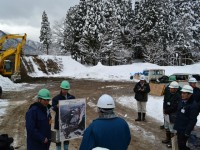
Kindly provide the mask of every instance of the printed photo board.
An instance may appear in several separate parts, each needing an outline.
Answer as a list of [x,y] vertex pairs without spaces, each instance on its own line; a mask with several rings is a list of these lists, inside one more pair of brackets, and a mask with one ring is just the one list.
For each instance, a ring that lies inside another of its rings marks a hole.
[[86,103],[85,99],[75,99],[71,100],[63,100],[59,101],[59,119],[60,119],[59,123],[60,131],[60,141],[63,141],[78,138],[82,137],[86,126]]

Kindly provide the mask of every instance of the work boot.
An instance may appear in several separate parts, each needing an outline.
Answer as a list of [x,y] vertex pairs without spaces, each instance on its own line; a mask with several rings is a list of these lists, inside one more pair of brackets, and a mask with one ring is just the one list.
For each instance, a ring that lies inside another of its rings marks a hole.
[[142,113],[138,112],[138,118],[134,120],[137,121],[141,121],[141,114]]
[[166,139],[161,141],[163,142],[161,143],[168,144],[171,140],[171,134],[169,130],[166,130]]
[[142,113],[142,121],[145,121],[145,117],[146,113]]
[[169,143],[170,144],[167,144],[168,149],[169,148],[172,148],[172,137],[174,137],[174,133],[171,133],[171,139]]

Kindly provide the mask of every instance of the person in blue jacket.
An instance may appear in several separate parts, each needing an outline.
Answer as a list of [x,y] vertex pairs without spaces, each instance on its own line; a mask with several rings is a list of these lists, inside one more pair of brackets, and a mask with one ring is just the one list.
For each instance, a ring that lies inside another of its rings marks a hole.
[[38,101],[32,104],[31,105],[26,113],[26,120],[27,140],[27,150],[49,150],[50,145],[51,141],[51,117],[50,112],[48,108],[49,103],[50,99],[51,99],[49,90],[45,89],[41,89],[38,93],[37,98],[38,96]]
[[[67,80],[63,80],[60,85],[61,90],[59,94],[52,99],[52,105],[53,109],[55,112],[55,120],[54,129],[55,129],[57,133],[58,143],[57,141],[56,146],[57,150],[61,150],[61,144],[62,146],[60,139],[59,140],[60,135],[59,128],[59,101],[63,100],[74,99],[76,98],[68,92],[70,89],[70,84]],[[64,141],[64,150],[68,150],[69,141]]]
[[131,135],[129,127],[127,123],[124,119],[117,117],[114,112],[115,104],[113,99],[110,95],[104,94],[99,99],[97,103],[98,110],[99,114],[99,118],[95,119],[89,126],[85,131],[83,137],[79,150],[91,150],[94,148],[99,147],[106,148],[110,150],[127,150],[130,143],[131,137]]
[[181,100],[179,101],[177,113],[176,120],[174,126],[174,128],[177,132],[177,136],[178,146],[179,150],[189,150],[189,149],[186,145],[186,143],[188,139],[191,132],[196,124],[197,120],[197,117],[199,113],[198,106],[193,96],[193,88],[189,85],[184,85],[182,89],[181,90]]

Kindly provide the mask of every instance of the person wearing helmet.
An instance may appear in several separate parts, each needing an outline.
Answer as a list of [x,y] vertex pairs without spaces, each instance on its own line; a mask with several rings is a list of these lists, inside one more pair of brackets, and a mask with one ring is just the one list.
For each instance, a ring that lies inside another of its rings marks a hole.
[[150,87],[148,83],[146,82],[145,77],[146,76],[142,75],[140,77],[140,81],[136,84],[133,90],[134,90],[135,94],[135,98],[137,101],[138,116],[136,120],[135,118],[135,121],[145,121],[146,111],[146,103],[148,100],[148,94],[150,91]]
[[171,140],[171,139],[174,135],[176,132],[173,128],[175,122],[177,110],[179,101],[181,97],[179,90],[179,84],[175,81],[174,81],[170,83],[169,88],[170,92],[167,99],[165,96],[164,100],[163,105],[164,120],[164,125],[166,132],[166,139],[161,141],[163,142],[162,143],[168,144],[167,147],[170,148],[172,147]]
[[[170,98],[168,97],[172,94],[170,94],[170,90],[169,86],[171,82],[176,81],[176,76],[175,75],[171,75],[170,77],[169,75],[169,84],[166,86],[163,94],[164,96],[163,103],[164,101],[165,100]],[[165,129],[164,124],[160,126],[160,129]],[[179,85],[179,89],[178,90],[180,94],[181,87]],[[164,111],[163,110],[163,112],[164,112]],[[164,115],[164,114],[163,113],[163,115]],[[165,123],[165,120],[164,121]]]
[[[56,129],[57,140],[56,145],[57,150],[61,150],[61,145],[62,145],[60,140],[59,137],[60,137],[59,130],[59,101],[63,100],[74,99],[76,98],[68,92],[70,89],[70,84],[67,80],[63,80],[60,85],[60,93],[52,99],[52,107],[55,112],[55,118],[54,129]],[[64,141],[64,150],[68,150],[69,141]]]
[[193,88],[193,96],[196,102],[199,103],[200,101],[200,88],[196,86],[197,81],[196,78],[192,77],[191,78],[190,77],[188,81],[189,85]]
[[49,90],[45,89],[41,89],[38,93],[37,95],[38,101],[32,104],[31,104],[27,112],[26,113],[26,122],[27,140],[27,150],[49,150],[51,139],[51,117],[50,112],[48,106],[51,98]]
[[182,89],[181,90],[181,100],[179,101],[177,113],[176,120],[174,126],[174,128],[177,132],[177,136],[178,146],[179,150],[185,150],[189,149],[186,145],[186,143],[191,132],[196,124],[197,120],[197,117],[199,113],[198,106],[193,96],[193,88],[189,85],[184,85]]
[[85,131],[83,137],[79,150],[90,150],[94,148],[99,147],[108,149],[113,150],[127,150],[131,139],[131,136],[129,127],[127,123],[124,119],[121,118],[116,116],[114,112],[115,104],[114,100],[113,99],[110,95],[104,94],[98,99],[97,105],[98,109],[99,117],[92,122]]

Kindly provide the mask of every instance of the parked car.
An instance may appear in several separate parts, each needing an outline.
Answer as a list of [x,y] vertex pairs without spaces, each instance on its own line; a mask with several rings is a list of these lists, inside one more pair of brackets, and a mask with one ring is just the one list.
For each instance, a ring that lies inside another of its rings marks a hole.
[[156,82],[161,83],[169,83],[169,76],[163,75],[165,76],[163,76],[157,79],[159,80]]
[[143,70],[143,73],[142,74],[144,75],[147,82],[157,82],[159,78],[163,77],[164,75],[165,77],[165,70],[163,69],[147,69]]
[[[176,77],[176,81],[179,82],[180,86],[184,86],[182,85],[187,84],[188,81],[190,77],[192,77],[196,78],[197,81],[200,82],[200,75],[199,74],[195,74],[181,73],[173,73],[175,74],[171,74]],[[163,75],[165,76],[163,76],[158,79],[158,83],[169,83],[169,76]]]

